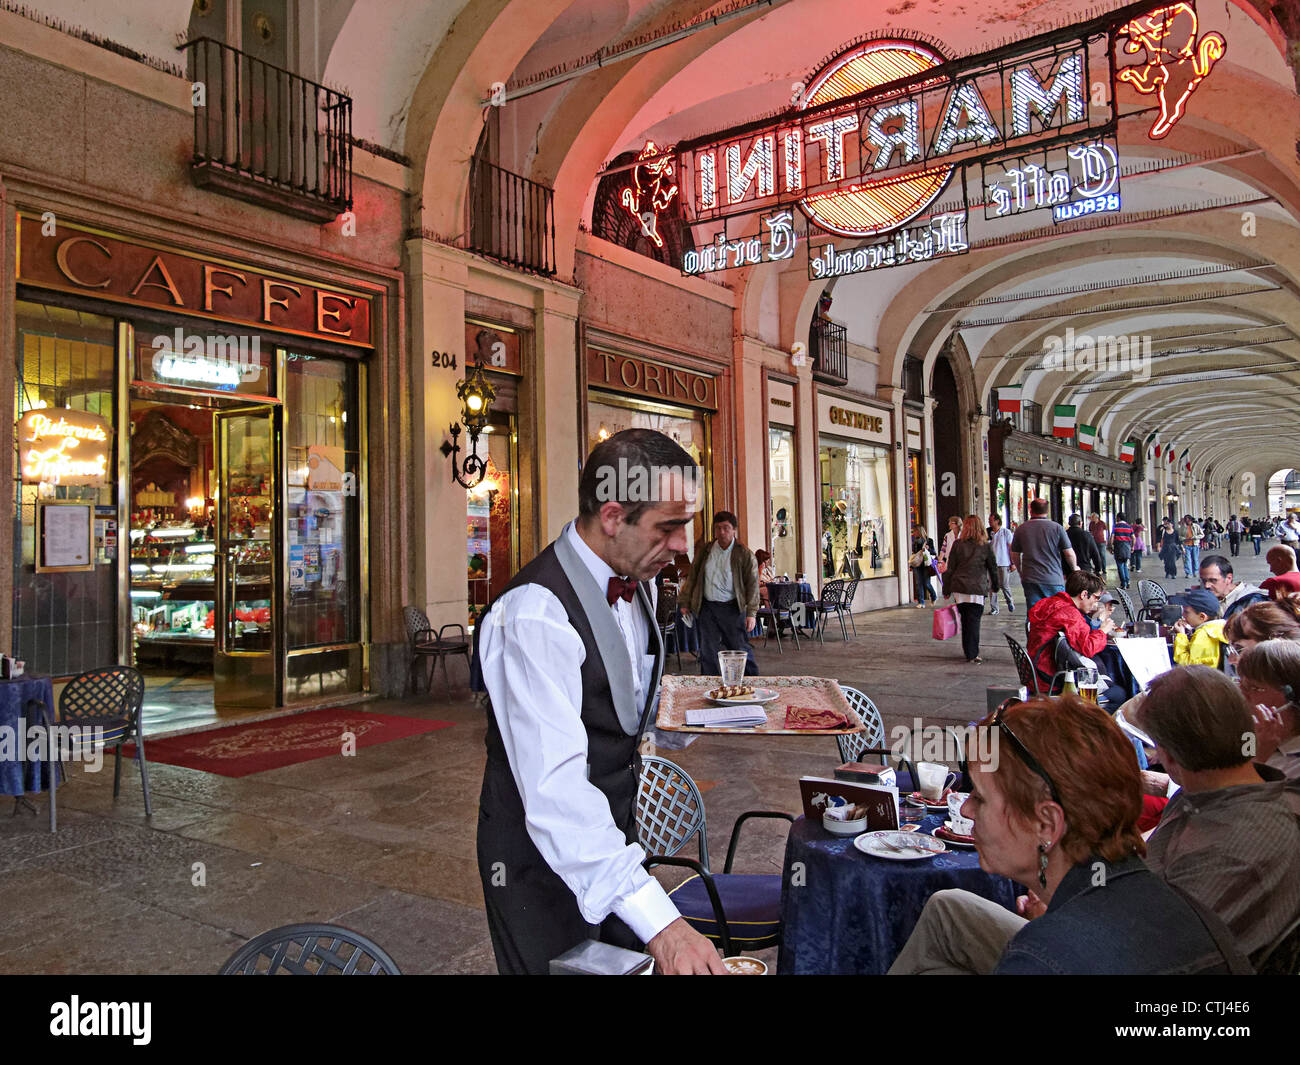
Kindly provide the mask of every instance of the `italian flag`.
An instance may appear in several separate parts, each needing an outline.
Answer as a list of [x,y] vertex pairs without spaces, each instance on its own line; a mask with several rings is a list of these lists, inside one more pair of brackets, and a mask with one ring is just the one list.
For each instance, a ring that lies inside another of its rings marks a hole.
[[1094,450],[1096,439],[1096,427],[1085,425],[1078,426],[1078,446],[1080,450],[1089,451]]
[[1176,452],[1175,447],[1171,445],[1167,450],[1167,458],[1170,463],[1176,463]]
[[1053,412],[1054,416],[1053,423],[1053,436],[1060,438],[1071,438],[1075,436],[1076,406],[1072,405],[1055,405]]
[[998,412],[1003,413],[1019,414],[1022,407],[1022,386],[1011,386],[1009,387],[1001,387],[997,388],[998,404]]
[[1158,430],[1149,434],[1145,442],[1145,458],[1149,461],[1152,457],[1152,445],[1155,444],[1154,455],[1157,459],[1160,454],[1159,444],[1157,442]]
[[1124,462],[1131,463],[1135,462],[1136,448],[1136,441],[1129,441],[1121,444],[1119,455],[1120,460]]

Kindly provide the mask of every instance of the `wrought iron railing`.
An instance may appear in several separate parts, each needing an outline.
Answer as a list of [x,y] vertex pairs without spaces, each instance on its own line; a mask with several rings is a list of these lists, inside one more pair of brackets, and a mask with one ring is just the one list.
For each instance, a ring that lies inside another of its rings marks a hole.
[[243,196],[251,190],[264,190],[264,195],[249,197],[307,217],[326,219],[352,207],[351,97],[255,58],[214,39],[202,37],[181,45],[188,53],[190,76],[195,85],[194,151],[192,169],[196,183]]
[[502,262],[548,275],[555,275],[555,227],[552,189],[507,170],[477,155],[470,164],[469,249]]
[[843,385],[848,381],[847,331],[846,327],[816,316],[810,326],[809,350],[813,360],[813,377],[821,381]]

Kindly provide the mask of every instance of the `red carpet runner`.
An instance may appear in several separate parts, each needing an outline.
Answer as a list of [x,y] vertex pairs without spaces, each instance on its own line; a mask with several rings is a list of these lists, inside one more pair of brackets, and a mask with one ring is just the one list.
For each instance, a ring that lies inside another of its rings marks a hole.
[[[195,769],[229,777],[240,777],[324,757],[340,757],[344,751],[345,732],[356,738],[350,748],[358,749],[453,726],[453,722],[412,718],[340,708],[329,708],[292,716],[168,738],[144,741],[146,760]],[[134,757],[134,744],[122,747],[125,757]]]

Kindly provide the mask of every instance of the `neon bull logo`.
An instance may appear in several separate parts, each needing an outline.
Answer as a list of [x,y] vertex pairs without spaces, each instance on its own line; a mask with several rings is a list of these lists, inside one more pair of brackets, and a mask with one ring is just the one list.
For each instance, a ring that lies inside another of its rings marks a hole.
[[661,155],[658,146],[649,140],[638,157],[639,163],[632,170],[633,184],[622,189],[621,204],[640,222],[643,234],[660,248],[665,245],[657,230],[658,214],[667,208],[678,192],[678,187],[673,178],[674,170],[672,156]]
[[1161,111],[1148,134],[1153,139],[1163,138],[1183,115],[1188,98],[1226,52],[1226,41],[1218,32],[1210,32],[1198,39],[1198,16],[1186,2],[1155,9],[1148,14],[1132,20],[1118,30],[1117,37],[1126,38],[1124,53],[1133,54],[1146,50],[1145,64],[1127,67],[1118,72],[1117,79],[1129,82],[1140,94],[1158,96]]

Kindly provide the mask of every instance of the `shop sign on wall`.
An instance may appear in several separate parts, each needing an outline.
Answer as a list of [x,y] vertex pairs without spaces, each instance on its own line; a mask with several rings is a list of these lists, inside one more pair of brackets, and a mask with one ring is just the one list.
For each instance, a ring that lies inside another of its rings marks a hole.
[[43,408],[26,412],[18,421],[16,431],[22,482],[69,486],[100,486],[107,481],[112,429],[106,420],[92,413],[58,408]]
[[760,232],[752,236],[728,240],[725,224],[717,231],[712,241],[699,248],[686,251],[682,258],[682,273],[688,275],[697,275],[722,270],[787,260],[793,256],[799,243],[799,235],[795,226],[793,210],[783,210],[760,217]]
[[888,444],[891,436],[892,420],[889,412],[850,404],[831,395],[823,393],[818,395],[818,430],[820,434]]
[[497,372],[522,375],[522,351],[521,334],[517,331],[498,325],[467,319],[465,323],[465,336],[466,366],[467,372],[477,359],[484,367]]
[[151,244],[59,220],[49,232],[39,218],[20,214],[18,282],[140,306],[161,307],[169,311],[328,340],[336,344],[372,347],[372,310],[377,298],[373,293],[352,291]]
[[1132,483],[1131,471],[1119,465],[1096,459],[1083,460],[1067,449],[1057,450],[1008,438],[1003,446],[1003,465],[1010,469],[1052,474],[1100,485],[1105,485],[1128,489]]
[[610,389],[671,403],[680,403],[712,410],[717,408],[716,381],[713,377],[631,356],[593,349],[588,352],[589,387]]

